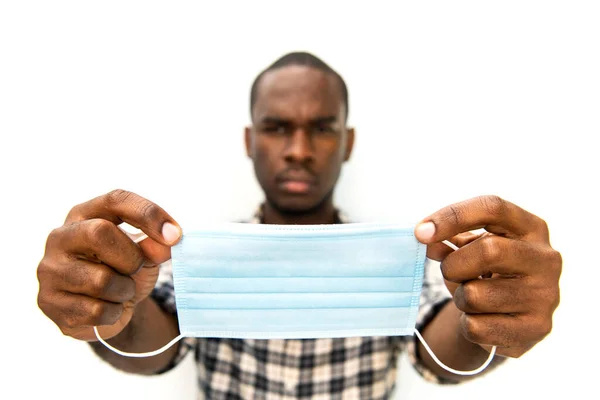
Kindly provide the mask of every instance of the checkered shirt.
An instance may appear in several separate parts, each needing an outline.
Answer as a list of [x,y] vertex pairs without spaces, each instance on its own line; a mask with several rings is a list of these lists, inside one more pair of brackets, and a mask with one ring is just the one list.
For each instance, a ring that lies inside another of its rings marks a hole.
[[[454,383],[437,376],[420,362],[417,352],[416,336],[397,336],[393,337],[363,337],[307,339],[273,339],[267,340],[212,338],[184,338],[180,345],[178,353],[167,367],[158,373],[163,373],[172,369],[192,350],[196,361],[199,390],[199,398],[214,400],[260,399],[323,399],[387,399],[392,396],[397,376],[397,360],[400,353],[406,351],[413,366],[425,380],[439,384]],[[450,298],[439,271],[426,268],[416,328],[421,331]],[[171,264],[168,262],[161,266],[160,276],[151,295],[161,308],[176,315],[175,297]],[[262,217],[259,210],[248,223],[261,223]],[[349,223],[348,217],[338,211],[338,222]]]

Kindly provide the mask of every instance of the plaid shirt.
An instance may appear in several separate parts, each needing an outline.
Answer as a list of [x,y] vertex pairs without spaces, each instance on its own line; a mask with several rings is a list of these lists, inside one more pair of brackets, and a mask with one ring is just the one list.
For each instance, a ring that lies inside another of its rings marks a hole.
[[[255,399],[386,399],[393,395],[397,374],[397,357],[403,351],[407,351],[410,359],[417,372],[428,381],[438,383],[453,383],[437,376],[422,364],[416,352],[416,336],[398,336],[394,337],[357,337],[347,338],[251,340],[247,339],[201,338],[184,338],[180,346],[178,354],[160,374],[174,368],[190,350],[194,350],[201,398],[220,400]],[[448,300],[450,296],[439,273],[426,268],[416,329],[422,330]],[[175,298],[171,265],[168,261],[161,268],[160,276],[151,296],[166,311],[176,314]],[[262,217],[260,209],[248,223],[261,223]],[[338,212],[338,222],[347,223],[349,219],[342,213]]]

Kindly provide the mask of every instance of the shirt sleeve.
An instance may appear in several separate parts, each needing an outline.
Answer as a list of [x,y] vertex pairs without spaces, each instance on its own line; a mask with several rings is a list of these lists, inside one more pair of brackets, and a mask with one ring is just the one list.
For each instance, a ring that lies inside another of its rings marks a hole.
[[[150,295],[160,308],[169,313],[177,316],[172,267],[171,261],[170,260],[160,265],[160,272],[155,286]],[[161,374],[171,370],[181,362],[191,349],[195,348],[196,340],[195,338],[184,338],[175,346],[178,346],[178,352],[168,365],[156,374]]]
[[[440,263],[426,258],[424,277],[419,310],[416,323],[416,329],[421,333],[427,325],[452,298],[445,284],[439,268]],[[439,384],[454,384],[459,382],[441,377],[437,375],[424,365],[418,353],[418,346],[419,340],[415,334],[406,343],[406,348],[409,359],[415,369],[426,381]]]

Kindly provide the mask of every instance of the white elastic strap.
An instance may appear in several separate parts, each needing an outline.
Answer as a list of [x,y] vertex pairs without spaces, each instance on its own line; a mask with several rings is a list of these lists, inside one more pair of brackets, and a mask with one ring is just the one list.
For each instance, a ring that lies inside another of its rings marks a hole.
[[94,332],[97,338],[101,343],[114,352],[122,356],[136,358],[142,358],[154,356],[162,353],[168,349],[184,337],[182,334],[176,337],[167,344],[161,348],[157,350],[149,352],[139,353],[131,353],[122,351],[108,344],[105,340],[100,337],[97,327],[94,327]]
[[135,243],[138,243],[148,238],[148,236],[141,230],[129,224],[125,223],[121,223],[121,224],[117,226]]
[[[416,328],[414,332],[434,361],[443,369],[452,373],[465,376],[478,374],[486,368],[492,361],[496,351],[496,346],[493,346],[488,358],[482,366],[474,370],[468,371],[462,371],[451,368],[442,363],[435,355]],[[154,356],[162,353],[171,347],[185,336],[181,335],[178,336],[161,348],[154,351],[142,353],[131,353],[122,351],[112,346],[102,339],[96,327],[94,327],[93,330],[98,340],[109,349],[122,356],[136,358],[142,358]],[[454,250],[458,250],[458,247],[452,243],[444,239],[443,243]],[[135,238],[136,243],[148,237],[144,235]]]
[[149,237],[145,234],[143,234],[134,239],[134,242],[137,243],[138,243],[148,238]]
[[427,344],[421,334],[420,334],[417,329],[413,330],[429,354],[438,365],[445,370],[452,373],[465,376],[474,375],[479,373],[483,371],[492,361],[496,351],[496,346],[493,346],[488,358],[480,367],[474,370],[468,371],[462,371],[451,368],[442,363],[434,354],[433,352]]
[[[433,352],[416,328],[414,331],[416,335],[423,345],[426,350],[435,362],[442,368],[447,371],[457,375],[468,376],[477,374],[481,372],[486,368],[487,368],[493,359],[496,351],[496,346],[493,346],[489,355],[486,361],[478,368],[474,370],[468,371],[462,371],[451,368],[447,366],[438,359]],[[441,242],[454,250],[458,250],[459,248],[451,242],[445,240]]]
[[[99,334],[97,327],[93,327],[93,329],[97,339],[106,347],[116,353],[122,356],[136,358],[142,358],[154,356],[162,353],[168,349],[184,337],[183,335],[179,335],[170,342],[158,350],[142,353],[130,353],[119,350],[106,342]],[[123,223],[118,226],[134,243],[138,243],[149,237],[144,232],[126,223]]]
[[449,247],[454,250],[458,250],[459,248],[451,242],[447,240],[445,240],[441,242],[443,243]]

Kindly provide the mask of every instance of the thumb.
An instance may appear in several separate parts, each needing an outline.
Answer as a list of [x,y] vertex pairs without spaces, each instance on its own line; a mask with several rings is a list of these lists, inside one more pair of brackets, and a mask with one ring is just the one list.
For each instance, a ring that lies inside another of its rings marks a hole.
[[[455,251],[443,242],[435,242],[427,245],[427,257],[433,260],[441,261],[448,255]],[[415,229],[415,237],[422,243],[427,243],[435,234],[435,225],[431,222],[427,222],[416,225]],[[479,238],[483,234],[477,234],[470,232],[465,232],[454,236],[447,240],[459,248]]]
[[[163,263],[171,258],[171,248],[156,241],[149,237],[141,230],[126,223],[123,223],[118,226],[127,236],[140,246],[146,259],[144,266],[152,266]],[[163,224],[162,232],[163,236],[167,242],[177,242],[181,236],[181,232],[180,228],[168,222]]]

